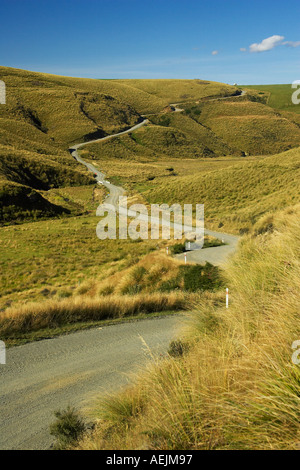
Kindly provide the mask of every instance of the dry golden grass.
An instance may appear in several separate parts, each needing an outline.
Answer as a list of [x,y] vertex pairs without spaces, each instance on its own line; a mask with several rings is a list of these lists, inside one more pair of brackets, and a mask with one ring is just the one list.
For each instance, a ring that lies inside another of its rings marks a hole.
[[246,96],[238,100],[226,100],[212,101],[200,104],[196,106],[187,108],[186,113],[200,124],[210,129],[210,131],[234,151],[243,151],[246,155],[273,154],[278,153],[300,145],[300,131],[297,122],[297,116],[292,113],[281,113],[264,104],[251,101],[251,97]]
[[131,79],[129,80],[116,80],[113,82],[120,84],[125,85],[133,89],[140,90],[152,96],[164,99],[167,104],[172,103],[176,103],[193,99],[200,99],[212,96],[225,96],[234,94],[237,90],[236,87],[216,82],[199,80],[188,80],[180,79],[182,80],[170,79]]
[[[101,295],[114,294],[124,295],[125,294],[136,294],[141,291],[144,293],[153,293],[159,290],[169,281],[175,279],[179,273],[179,267],[183,263],[159,251],[151,253],[142,258],[139,262],[127,268],[112,274],[106,273],[105,278],[92,287],[93,291]],[[171,246],[174,240],[167,244]],[[91,296],[91,291],[86,292]],[[165,252],[165,248],[162,250]]]
[[[180,310],[189,308],[194,298],[198,297],[199,289],[203,290],[201,295],[215,297],[221,281],[219,271],[203,273],[202,283],[191,289],[191,282],[202,273],[188,273],[191,266],[166,255],[166,243],[171,248],[178,240],[160,242],[161,249],[152,251],[144,256],[140,256],[149,251],[149,246],[139,246],[139,252],[124,240],[120,247],[126,250],[127,258],[123,255],[119,261],[103,264],[99,270],[101,255],[99,251],[93,276],[83,276],[83,258],[79,259],[78,273],[74,262],[70,265],[73,282],[68,286],[66,271],[51,286],[50,278],[55,268],[59,273],[58,259],[50,260],[47,266],[39,262],[31,274],[25,278],[29,286],[38,282],[44,282],[43,288],[30,289],[15,293],[19,289],[12,289],[0,300],[3,307],[0,317],[0,336],[11,342],[34,339],[43,336],[43,330],[47,330],[50,336],[69,329],[72,324],[78,329],[106,319],[121,319],[127,316]],[[106,250],[104,245],[104,255],[116,259],[116,245],[112,244],[112,250]],[[70,243],[66,240],[73,255],[77,258],[80,253],[80,246],[78,254],[74,253],[75,245],[70,247]],[[74,279],[77,275],[82,281],[74,284]],[[60,283],[62,279],[65,284],[62,288]],[[3,284],[8,280],[3,277]],[[28,240],[32,237],[27,233]],[[12,278],[11,283],[17,280]]]
[[164,449],[168,450],[209,449],[299,449],[300,395],[300,366],[292,363],[292,343],[300,337],[299,318],[300,298],[299,292],[300,264],[299,221],[300,209],[298,205],[274,216],[272,228],[264,219],[256,228],[254,232],[245,239],[239,251],[226,270],[227,284],[230,288],[230,305],[228,309],[209,301],[203,302],[191,318],[191,350],[180,358],[168,358],[150,367],[148,371],[137,379],[135,386],[97,404],[94,416],[101,418],[93,434],[88,436],[79,444],[78,449]]
[[97,321],[107,319],[118,319],[143,313],[149,313],[181,310],[187,308],[186,296],[182,293],[174,292],[165,294],[161,293],[144,294],[133,296],[112,296],[98,297],[91,299],[80,296],[58,301],[49,301],[37,303],[27,304],[16,309],[12,308],[8,308],[0,317],[0,330],[1,338],[11,339],[15,337],[19,334],[24,334],[47,328],[50,329],[81,322]]

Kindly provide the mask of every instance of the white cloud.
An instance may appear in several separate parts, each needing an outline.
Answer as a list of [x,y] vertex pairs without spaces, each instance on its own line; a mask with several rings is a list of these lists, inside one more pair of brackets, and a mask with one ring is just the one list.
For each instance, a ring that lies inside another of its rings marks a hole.
[[242,52],[246,52],[247,49],[243,47],[244,48],[240,48],[241,53]]
[[284,36],[274,35],[265,39],[260,43],[256,43],[252,44],[249,48],[252,53],[258,52],[262,52],[270,50],[277,46],[282,44],[284,39],[285,39]]
[[212,55],[218,55],[219,51],[218,50],[214,50],[213,52],[212,50]]
[[300,41],[287,41],[283,42],[283,45],[286,45],[290,47],[299,47],[300,45]]

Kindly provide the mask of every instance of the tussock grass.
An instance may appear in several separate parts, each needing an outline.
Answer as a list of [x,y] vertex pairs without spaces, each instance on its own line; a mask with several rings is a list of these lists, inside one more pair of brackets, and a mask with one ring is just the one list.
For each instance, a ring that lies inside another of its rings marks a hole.
[[[90,158],[133,160],[139,164],[130,176],[128,183],[139,181],[142,175],[151,181],[158,176],[164,177],[176,175],[153,165],[141,166],[146,162],[164,159],[203,158],[232,155],[276,153],[297,146],[300,142],[299,124],[293,113],[280,114],[262,103],[259,92],[251,91],[244,97],[238,98],[232,97],[238,88],[219,83],[197,80],[98,80],[80,79],[43,74],[4,67],[0,67],[0,78],[5,81],[7,89],[7,104],[0,109],[0,157],[1,195],[1,203],[5,210],[0,213],[0,220],[5,223],[43,217],[53,217],[69,211],[74,214],[80,212],[78,207],[66,206],[62,200],[58,208],[48,204],[48,194],[37,195],[34,191],[32,199],[25,195],[27,189],[17,187],[14,183],[36,190],[91,184],[93,179],[86,169],[79,166],[70,156],[67,150],[70,143],[80,142],[127,129],[141,120],[141,114],[148,115],[152,123],[122,138],[90,147]],[[183,102],[187,113],[161,113],[170,102]],[[212,97],[232,96],[227,100],[204,101]],[[34,198],[39,199],[39,204],[35,203]]]
[[[13,302],[16,306],[21,303],[45,299],[44,294],[45,288],[48,292],[48,298],[56,298],[61,290],[70,289],[73,293],[78,287],[78,283],[99,281],[102,277],[111,274],[111,269],[115,272],[137,263],[141,257],[152,251],[157,249],[157,240],[150,240],[144,243],[140,243],[130,240],[108,240],[102,241],[97,238],[95,231],[99,218],[90,216],[74,217],[57,220],[33,222],[14,226],[2,227],[0,231],[0,252],[1,268],[0,273],[1,291],[0,308],[6,308],[6,302]],[[69,191],[65,196],[71,198]],[[76,193],[78,199],[81,193]]]
[[300,368],[291,362],[292,342],[300,337],[299,317],[300,299],[299,291],[300,267],[299,219],[300,209],[299,205],[274,215],[273,229],[260,234],[254,232],[244,238],[239,251],[227,268],[226,281],[230,289],[230,309],[208,301],[203,302],[191,317],[190,344],[192,349],[179,358],[168,358],[149,367],[148,371],[137,379],[135,385],[120,395],[108,399],[95,412],[100,419],[92,436],[86,436],[78,447],[82,449],[251,449],[299,449],[300,393]]
[[[2,301],[6,308],[0,314],[0,334],[11,342],[32,339],[45,336],[46,330],[50,336],[70,329],[73,324],[77,328],[95,325],[100,321],[121,319],[129,316],[144,315],[162,312],[169,312],[188,309],[202,290],[201,295],[213,297],[220,286],[221,280],[221,275],[218,269],[211,266],[202,266],[185,265],[180,261],[166,255],[164,248],[142,255],[146,247],[141,246],[140,257],[123,260],[103,266],[98,276],[89,277],[75,287],[66,283],[58,289],[54,289],[49,283],[46,288],[41,289],[33,302],[33,290],[25,291],[23,295],[26,301],[14,302],[11,306],[7,299],[18,298],[19,294],[7,296]],[[31,276],[27,281],[31,283],[41,279],[43,272],[38,263],[35,277]],[[63,279],[66,280],[67,273],[63,273]],[[124,241],[122,247],[126,249]],[[81,264],[79,259],[79,270]]]
[[98,292],[102,295],[108,292],[113,292],[120,295],[127,294],[136,294],[140,292],[152,293],[160,289],[163,283],[175,279],[178,275],[181,262],[160,252],[152,252],[144,257],[136,263],[109,276],[109,275],[103,280],[98,283]]
[[144,294],[133,296],[110,296],[100,297],[92,299],[77,297],[60,301],[49,301],[42,303],[29,303],[17,309],[10,308],[0,315],[0,330],[1,338],[10,339],[22,334],[39,330],[46,328],[56,328],[63,325],[82,322],[121,318],[128,316],[132,316],[142,313],[147,313],[182,310],[188,307],[184,294],[180,293],[171,293],[167,294],[157,293],[150,294],[152,295]]

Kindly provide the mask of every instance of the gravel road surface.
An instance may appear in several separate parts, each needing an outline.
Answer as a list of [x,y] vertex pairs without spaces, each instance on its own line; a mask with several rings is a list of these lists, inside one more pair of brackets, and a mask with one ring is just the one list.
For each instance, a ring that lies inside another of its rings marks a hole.
[[179,315],[149,319],[92,329],[8,349],[6,365],[0,365],[1,391],[0,416],[0,449],[48,449],[53,440],[49,433],[49,425],[54,419],[54,410],[63,409],[70,405],[80,409],[92,403],[93,399],[103,393],[115,392],[130,381],[130,373],[142,369],[151,359],[150,351],[156,355],[165,353],[171,340],[178,336],[183,320]]

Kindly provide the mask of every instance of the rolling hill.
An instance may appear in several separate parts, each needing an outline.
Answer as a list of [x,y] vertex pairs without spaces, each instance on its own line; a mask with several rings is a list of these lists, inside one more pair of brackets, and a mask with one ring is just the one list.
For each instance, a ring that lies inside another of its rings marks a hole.
[[[0,79],[6,83],[7,95],[7,104],[0,107],[0,178],[2,211],[0,215],[2,223],[40,217],[67,214],[69,210],[65,206],[58,207],[47,199],[49,189],[93,184],[93,178],[71,158],[67,149],[70,144],[101,137],[127,129],[142,120],[145,114],[151,121],[148,125],[128,135],[106,143],[91,146],[90,159],[115,159],[155,162],[164,160],[212,158],[230,155],[241,156],[275,154],[300,145],[300,131],[298,115],[286,111],[279,112],[266,105],[266,93],[250,89],[245,96],[237,96],[240,92],[238,88],[220,83],[198,80],[97,80],[63,77],[0,67]],[[173,112],[170,103],[181,103],[182,112]]]
[[150,203],[161,203],[162,200],[170,204],[175,203],[185,203],[190,200],[194,203],[205,204],[205,215],[206,225],[224,230],[246,232],[263,215],[272,211],[282,209],[299,201],[300,193],[299,181],[300,177],[300,149],[298,148],[272,156],[266,156],[256,161],[246,162],[240,162],[227,167],[186,176],[169,176],[168,178],[158,177],[153,181],[149,181],[143,195]]
[[[75,79],[8,68],[0,66],[0,79],[5,82],[7,93],[7,104],[0,107],[0,171],[1,201],[2,210],[0,216],[2,222],[19,221],[33,217],[61,215],[68,212],[62,207],[52,206],[47,199],[47,194],[36,192],[57,187],[92,184],[94,179],[71,158],[67,149],[70,144],[103,136],[131,127],[142,119],[141,114],[158,112],[165,108],[173,98],[185,96],[192,99],[198,99],[215,94],[220,95],[237,93],[235,88],[211,82],[162,80],[158,84],[153,80],[137,81]],[[5,209],[8,203],[10,209]]]

